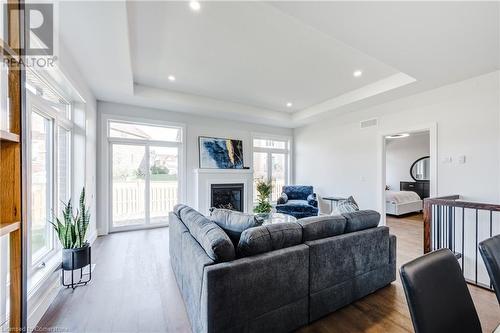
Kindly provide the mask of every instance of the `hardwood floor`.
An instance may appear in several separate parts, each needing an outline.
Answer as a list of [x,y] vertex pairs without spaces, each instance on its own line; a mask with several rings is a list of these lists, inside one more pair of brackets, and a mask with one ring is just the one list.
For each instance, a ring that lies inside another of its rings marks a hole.
[[[95,244],[93,250],[96,266],[93,275],[93,280],[89,286],[78,288],[74,291],[62,290],[38,325],[44,328],[57,328],[62,332],[189,332],[190,328],[185,309],[168,261],[168,228],[150,230],[119,233],[99,238]],[[412,325],[403,290],[399,279],[389,286],[350,305],[298,331],[301,333],[372,332],[413,332]],[[388,225],[397,237],[398,266],[422,254],[422,215],[414,215],[403,218],[388,218]],[[470,290],[480,317],[484,332],[492,332],[500,320],[500,308],[493,293],[476,287],[471,286]]]
[[[414,332],[402,285],[401,285],[398,272],[396,281],[390,285],[298,331],[304,333],[377,332],[395,333],[400,332]],[[387,217],[387,223],[391,233],[397,235],[397,269],[403,264],[423,254],[423,214],[415,214],[401,218]],[[473,286],[469,286],[484,332],[492,332],[500,322],[500,309],[494,293]]]

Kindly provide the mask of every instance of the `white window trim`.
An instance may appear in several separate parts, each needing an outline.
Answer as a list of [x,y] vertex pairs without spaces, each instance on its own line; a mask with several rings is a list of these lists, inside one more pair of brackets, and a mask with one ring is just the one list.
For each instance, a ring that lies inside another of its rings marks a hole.
[[[137,143],[170,147],[179,147],[179,164],[178,169],[180,186],[178,196],[179,202],[186,202],[186,196],[186,125],[182,123],[172,122],[154,119],[107,114],[101,114],[100,129],[100,156],[102,175],[102,179],[100,179],[100,192],[103,198],[108,199],[100,203],[102,205],[98,211],[98,235],[104,235],[112,232],[163,227],[169,224],[145,224],[137,226],[115,227],[112,226],[112,211],[111,207],[112,201],[112,194],[111,190],[112,182],[112,152],[111,145],[114,143],[130,144]],[[135,124],[181,128],[181,142],[170,142],[166,141],[114,138],[109,138],[109,128],[108,124],[113,121],[133,123]]]
[[[252,133],[251,143],[252,151],[252,170],[253,168],[253,156],[255,152],[267,153],[267,167],[268,181],[270,181],[272,176],[272,153],[285,154],[286,157],[287,169],[285,173],[285,184],[292,184],[293,174],[292,164],[293,156],[293,138],[290,136],[279,135],[262,133]],[[254,139],[284,141],[288,143],[288,147],[284,148],[276,148],[254,147]]]
[[[56,200],[58,200],[57,172],[58,154],[58,126],[70,132],[69,151],[68,159],[70,176],[68,180],[70,195],[72,192],[72,184],[71,180],[72,174],[72,155],[73,151],[72,147],[73,141],[73,123],[66,117],[60,115],[55,110],[51,109],[52,103],[29,91],[26,91],[29,117],[27,117],[27,127],[28,139],[31,143],[31,112],[34,112],[32,107],[35,103],[36,112],[50,121],[51,125],[51,165],[51,181],[49,185],[51,194],[51,210],[58,214]],[[50,243],[51,247],[49,251],[33,261],[31,250],[28,250],[28,261],[29,265],[28,274],[29,277],[40,276],[37,272],[46,267],[46,263],[51,261],[60,251],[61,247],[53,229],[50,233]],[[27,155],[30,162],[27,166],[28,183],[31,187],[31,164],[32,148],[29,144],[27,150]],[[31,221],[31,188],[29,193],[27,203],[27,211],[28,221]],[[31,240],[31,222],[28,229],[29,239]],[[74,108],[70,103],[70,114]],[[33,285],[29,286],[33,288],[37,286]],[[48,214],[53,214],[50,210]],[[50,215],[46,217],[51,219]],[[52,228],[49,224],[47,227]]]

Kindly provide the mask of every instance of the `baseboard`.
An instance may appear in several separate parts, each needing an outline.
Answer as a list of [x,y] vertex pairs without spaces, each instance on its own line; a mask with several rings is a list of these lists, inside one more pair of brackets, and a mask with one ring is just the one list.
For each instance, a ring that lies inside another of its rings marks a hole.
[[57,296],[61,288],[60,282],[57,274],[55,274],[51,281],[46,281],[48,287],[35,299],[32,298],[35,304],[30,304],[31,311],[28,312],[27,326],[30,333],[36,328],[36,326],[50,306]]
[[91,246],[94,243],[98,236],[96,231],[94,231],[90,236],[89,234],[88,241]]

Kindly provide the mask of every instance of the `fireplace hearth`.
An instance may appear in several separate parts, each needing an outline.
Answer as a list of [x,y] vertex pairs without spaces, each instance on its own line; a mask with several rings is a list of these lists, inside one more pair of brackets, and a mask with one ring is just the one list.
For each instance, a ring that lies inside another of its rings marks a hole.
[[221,208],[233,210],[243,212],[244,206],[243,207],[244,199],[244,184],[240,183],[236,183],[234,184],[211,184],[211,195],[210,202],[212,208]]

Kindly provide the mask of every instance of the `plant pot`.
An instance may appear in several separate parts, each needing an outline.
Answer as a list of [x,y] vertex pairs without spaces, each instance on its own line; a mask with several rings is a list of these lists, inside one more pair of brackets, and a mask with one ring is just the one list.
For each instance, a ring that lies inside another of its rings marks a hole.
[[83,247],[79,248],[71,249],[62,249],[62,270],[74,270],[82,268],[90,264],[90,254],[91,256],[90,248],[91,248],[87,242]]

